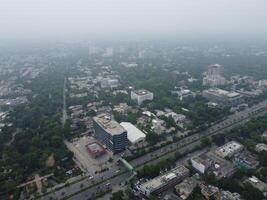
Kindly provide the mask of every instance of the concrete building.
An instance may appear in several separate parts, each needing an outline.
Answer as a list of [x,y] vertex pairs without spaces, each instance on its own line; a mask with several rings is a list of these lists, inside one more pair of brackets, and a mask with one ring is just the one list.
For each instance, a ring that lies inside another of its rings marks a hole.
[[217,64],[213,64],[213,65],[208,66],[208,70],[205,77],[203,79],[203,85],[216,86],[225,85],[227,82],[225,78],[223,76],[223,67],[221,65]]
[[205,154],[202,154],[198,156],[191,159],[191,161],[193,168],[202,174],[204,174],[208,169],[209,168],[210,168],[212,164],[212,160]]
[[238,167],[248,169],[256,169],[259,164],[259,162],[256,157],[252,155],[249,151],[242,151],[242,152],[235,156],[233,160],[233,161]]
[[260,80],[259,83],[259,87],[263,88],[267,88],[267,80],[265,78],[264,80]]
[[248,183],[249,183],[254,187],[261,191],[261,193],[262,191],[265,197],[267,196],[267,184],[256,177],[254,176],[251,177],[244,181]]
[[258,152],[266,151],[267,153],[267,145],[263,143],[260,143],[256,145],[255,150]]
[[191,159],[191,161],[193,168],[202,174],[207,173],[213,173],[217,178],[230,177],[236,170],[235,166],[229,161],[219,156],[213,152],[207,152],[209,153],[204,153],[196,157]]
[[128,122],[121,122],[120,125],[127,131],[127,135],[128,139],[131,144],[136,144],[141,143],[145,141],[146,135],[140,130],[132,124]]
[[219,64],[212,64],[208,66],[207,76],[223,76],[224,70],[223,66]]
[[185,179],[184,178],[183,182],[175,186],[175,190],[177,194],[178,194],[180,198],[184,200],[188,198],[193,191],[194,189],[198,184],[198,183],[194,178],[190,177]]
[[220,105],[221,106],[236,106],[239,104],[243,103],[243,100],[242,95],[236,92],[231,92],[224,90],[216,88],[211,88],[207,90],[205,90],[202,92],[202,96],[209,100],[209,101],[214,102]]
[[152,194],[157,195],[164,191],[165,191],[171,187],[175,186],[177,184],[182,181],[185,177],[189,176],[189,170],[183,166],[180,165],[168,172],[155,178],[148,181],[140,185],[140,192],[144,195],[148,197]]
[[240,195],[241,194],[236,193],[232,193],[228,191],[221,191],[221,200],[242,200],[242,199]]
[[127,132],[120,124],[113,120],[112,120],[110,116],[106,114],[101,114],[93,118],[93,124],[95,132],[95,137],[103,143],[111,150],[115,153],[121,152],[125,150],[128,144],[127,133]]
[[178,124],[185,122],[186,118],[186,116],[181,114],[178,114],[174,112],[169,112],[164,115],[167,117],[172,117],[175,123]]
[[141,105],[144,101],[149,100],[153,100],[153,93],[146,90],[134,90],[136,91],[131,91],[131,98],[132,100],[136,100],[138,105]]
[[266,141],[267,141],[267,131],[265,131],[262,135],[262,139]]
[[152,122],[152,127],[151,127],[154,132],[158,135],[160,135],[166,132],[165,121],[157,118],[158,119],[153,119]]
[[120,113],[125,114],[132,108],[126,104],[128,103],[120,103],[119,105],[115,105],[113,111]]
[[232,142],[229,142],[222,146],[217,148],[215,152],[218,155],[223,158],[228,157],[230,158],[231,157],[240,152],[244,149],[243,145],[242,145],[239,143],[234,141],[230,141]]
[[118,79],[110,78],[103,78],[101,81],[101,88],[110,88],[112,89],[118,87],[119,83]]
[[95,158],[97,158],[105,154],[106,152],[106,151],[102,146],[102,145],[96,142],[92,142],[94,143],[90,143],[86,145],[86,148],[89,153]]
[[228,160],[225,159],[217,155],[216,153],[212,152],[208,152],[207,155],[212,161],[213,164],[209,170],[212,173],[218,178],[226,178],[230,177],[236,172],[236,168],[234,164]]
[[198,185],[200,185],[202,195],[208,200],[220,200],[220,192],[219,188],[218,188],[214,186],[208,185],[206,185],[202,183]]

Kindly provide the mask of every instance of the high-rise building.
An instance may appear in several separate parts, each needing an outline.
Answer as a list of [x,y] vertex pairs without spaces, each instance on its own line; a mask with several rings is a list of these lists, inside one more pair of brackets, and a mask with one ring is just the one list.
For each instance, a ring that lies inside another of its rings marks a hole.
[[112,120],[110,116],[106,114],[101,114],[93,118],[94,125],[95,135],[96,138],[103,143],[111,150],[115,153],[121,152],[125,150],[128,144],[127,133],[127,131],[117,122],[113,120]]
[[203,85],[215,86],[224,85],[228,82],[226,80],[223,76],[223,67],[221,65],[217,64],[213,64],[213,65],[208,66],[208,70],[205,77],[203,79]]
[[209,65],[208,68],[207,75],[210,76],[223,76],[223,72],[224,70],[222,65],[216,64],[211,64],[213,65]]

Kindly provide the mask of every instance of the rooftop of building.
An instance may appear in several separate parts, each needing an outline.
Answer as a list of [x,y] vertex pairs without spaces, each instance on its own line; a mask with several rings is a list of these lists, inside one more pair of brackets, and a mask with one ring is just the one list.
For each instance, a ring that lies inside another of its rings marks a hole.
[[181,178],[190,172],[189,171],[185,166],[180,165],[168,172],[160,176],[156,177],[155,178],[148,181],[144,183],[139,187],[142,188],[146,188],[144,189],[149,190],[153,191],[167,184],[172,180],[175,178]]
[[205,185],[203,182],[201,185],[200,183],[201,192],[207,194],[208,196],[212,196],[214,194],[219,192],[219,188],[211,185]]
[[235,167],[233,163],[223,158],[211,151],[207,153],[207,156],[211,159],[213,164],[212,163],[211,171],[216,175],[214,176],[221,177],[227,177],[231,175],[235,170]]
[[175,189],[179,194],[182,199],[186,199],[197,185],[198,183],[198,182],[195,178],[191,177],[187,177],[189,178],[184,179],[182,183],[179,183],[179,184],[175,186]]
[[211,88],[205,91],[208,91],[206,92],[213,93],[215,95],[221,96],[225,96],[229,98],[237,97],[241,95],[240,94],[236,92],[223,90],[218,88]]
[[214,68],[219,68],[223,66],[219,64],[212,64],[207,67]]
[[102,114],[100,114],[93,118],[95,122],[96,122],[105,130],[110,134],[113,136],[114,135],[119,135],[127,131],[117,122],[113,120],[112,120],[110,116],[104,113]]
[[95,155],[100,154],[104,154],[105,152],[105,150],[103,146],[96,142],[92,142],[94,143],[90,143],[86,145],[87,150],[91,153]]
[[260,152],[261,151],[267,151],[267,145],[263,143],[258,143],[256,146],[256,151]]
[[192,158],[193,161],[194,159],[194,161],[203,165],[206,167],[210,166],[212,161],[206,153],[204,153],[196,157]]
[[144,89],[140,89],[138,90],[134,90],[133,92],[138,95],[140,96],[150,94],[152,93]]
[[256,167],[259,163],[259,162],[255,156],[253,155],[248,151],[243,151],[243,152],[239,154],[236,158],[238,158],[240,160],[246,161],[245,162],[250,164],[251,165],[255,165]]
[[221,191],[221,200],[241,200],[241,198],[240,194],[236,193],[232,193],[229,191]]
[[249,178],[245,181],[249,183],[254,187],[260,190],[261,191],[262,191],[266,192],[267,190],[267,184],[256,177],[254,176],[253,176]]
[[226,145],[221,146],[216,149],[216,152],[220,154],[224,157],[226,157],[242,149],[243,149],[243,145],[240,144],[240,143],[233,141],[231,141],[225,144]]
[[131,143],[135,143],[137,141],[141,138],[145,138],[147,136],[144,133],[132,124],[129,122],[121,122],[120,124],[126,131],[127,129],[127,135],[128,139]]

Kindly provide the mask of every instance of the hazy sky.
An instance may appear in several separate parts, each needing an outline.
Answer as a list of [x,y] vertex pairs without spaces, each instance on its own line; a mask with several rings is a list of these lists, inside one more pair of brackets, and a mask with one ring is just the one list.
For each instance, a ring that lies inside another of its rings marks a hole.
[[0,38],[17,37],[17,38],[68,37],[88,37],[94,35],[104,35],[145,34],[155,34],[162,35],[166,34],[197,35],[201,35],[232,34],[236,36],[240,35],[248,37],[267,34],[267,0],[0,0]]

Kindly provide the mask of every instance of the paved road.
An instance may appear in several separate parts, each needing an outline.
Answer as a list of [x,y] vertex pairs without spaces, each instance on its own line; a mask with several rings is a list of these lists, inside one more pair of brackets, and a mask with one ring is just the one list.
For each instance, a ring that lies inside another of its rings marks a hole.
[[97,199],[95,198],[94,198],[94,194],[99,191],[105,191],[109,189],[113,188],[121,183],[123,183],[132,175],[130,174],[132,173],[129,172],[125,173],[120,176],[118,176],[97,186],[84,191],[67,199],[74,200],[81,200],[90,198],[92,199]]
[[143,155],[143,156],[133,160],[129,163],[135,167],[143,164],[154,158],[152,157],[165,157],[168,152],[172,152],[174,149],[178,149],[182,147],[190,145],[195,146],[200,144],[202,138],[225,132],[237,126],[245,123],[250,120],[250,118],[266,112],[267,110],[267,100],[266,100],[257,105],[243,111],[234,114],[229,116],[224,120],[214,125],[203,132],[201,133],[197,133],[187,137],[177,142],[158,149],[150,153]]
[[[176,152],[183,152],[194,148],[195,146],[200,144],[202,138],[209,137],[216,134],[222,133],[248,121],[253,117],[267,113],[267,100],[243,111],[239,112],[227,117],[226,119],[216,124],[209,128],[205,131],[201,133],[197,133],[187,137],[177,142],[158,149],[133,160],[130,163],[135,167],[140,167],[147,163],[151,164],[156,162],[160,159],[165,158],[172,156]],[[87,185],[84,187],[88,187],[93,184],[86,179],[75,184],[71,185],[67,188],[64,188],[56,192],[52,195],[46,195],[41,199],[47,200],[51,200],[50,196],[62,199],[81,190],[80,184]],[[131,175],[125,171],[126,172],[114,178],[110,177],[114,175],[114,172],[106,175],[102,175],[101,179],[106,179],[110,178],[112,179],[108,181],[112,183],[113,184],[119,184],[123,180],[124,180]],[[71,197],[70,199],[76,199],[76,196],[83,195],[87,194],[89,198],[91,193],[92,192],[97,191],[98,185],[91,187],[87,190],[76,195]],[[96,178],[95,182],[99,182],[99,178]],[[80,199],[85,199],[84,196]],[[128,176],[125,175],[128,174]]]

